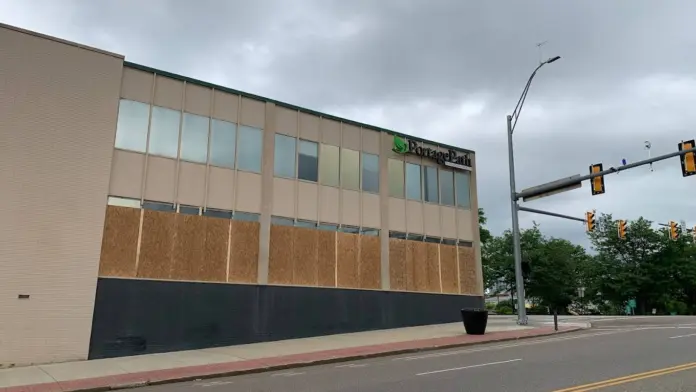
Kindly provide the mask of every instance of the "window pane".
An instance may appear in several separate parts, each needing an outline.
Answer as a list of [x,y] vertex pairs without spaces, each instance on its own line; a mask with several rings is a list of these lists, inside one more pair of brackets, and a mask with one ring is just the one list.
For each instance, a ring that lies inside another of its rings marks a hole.
[[271,225],[294,226],[295,223],[293,218],[289,218],[277,216],[272,216],[271,219]]
[[320,157],[321,169],[320,173],[321,183],[325,185],[339,187],[339,156],[340,158],[339,147],[322,144]]
[[183,160],[201,163],[207,163],[208,136],[209,118],[188,113],[184,113],[184,119],[181,138],[181,151],[180,158]]
[[421,175],[421,168],[419,164],[406,163],[406,197],[411,200],[421,200],[422,196]]
[[454,174],[452,171],[440,170],[439,174],[440,182],[440,190],[441,204],[445,205],[454,206],[455,204],[454,181]]
[[157,107],[152,107],[152,114],[149,145],[149,153],[156,155],[173,158],[177,158],[180,115],[180,112],[174,110]]
[[243,212],[238,211],[233,213],[233,220],[258,222],[260,217],[261,216],[257,213],[253,213]]
[[346,189],[360,190],[359,154],[357,151],[346,149],[341,149],[341,168],[340,172],[341,182],[341,186]]
[[295,176],[296,141],[295,137],[291,137],[280,134],[275,134],[275,141],[274,166],[274,176],[294,178]]
[[470,172],[456,172],[455,175],[456,195],[457,199],[457,206],[462,208],[469,209],[470,207]]
[[240,126],[239,129],[237,156],[237,169],[259,173],[261,172],[262,156],[263,134],[261,129],[244,126]]
[[318,181],[318,144],[310,141],[300,140],[299,144],[298,165],[298,178],[304,180],[316,182]]
[[115,145],[116,148],[141,152],[145,153],[147,142],[147,134],[149,111],[149,105],[138,102],[122,99],[120,102],[118,115],[116,136]]
[[389,192],[390,196],[395,197],[404,198],[404,163],[402,160],[390,159],[388,161]]
[[220,120],[213,119],[211,125],[210,159],[210,164],[212,165],[230,168],[234,169],[235,161],[236,129],[236,124]]
[[439,203],[438,190],[437,168],[429,166],[423,166],[423,173],[424,177],[423,181],[424,189],[424,199],[426,202],[430,202]]
[[379,159],[377,155],[362,152],[362,190],[368,192],[379,193]]

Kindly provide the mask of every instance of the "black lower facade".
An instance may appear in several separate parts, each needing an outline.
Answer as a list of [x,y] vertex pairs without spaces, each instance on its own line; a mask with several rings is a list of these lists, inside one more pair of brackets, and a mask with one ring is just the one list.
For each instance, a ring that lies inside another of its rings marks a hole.
[[483,307],[483,297],[455,295],[326,288],[223,284],[107,278],[99,278],[97,288],[89,355],[89,359],[95,359],[196,349],[343,333],[461,321],[460,309],[466,307]]

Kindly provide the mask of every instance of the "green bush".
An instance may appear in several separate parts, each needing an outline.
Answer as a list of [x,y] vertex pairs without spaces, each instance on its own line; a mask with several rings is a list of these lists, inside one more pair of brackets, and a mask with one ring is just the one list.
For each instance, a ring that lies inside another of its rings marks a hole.
[[549,314],[547,307],[543,306],[533,306],[527,309],[527,314],[532,315],[545,315]]
[[513,310],[512,307],[503,305],[504,306],[497,306],[496,308],[496,312],[501,315],[511,315],[513,314]]
[[485,308],[488,310],[494,310],[496,308],[496,304],[492,302],[486,302],[485,304]]
[[513,309],[514,309],[512,302],[509,300],[505,300],[497,303],[496,307],[495,305],[496,312],[500,313],[499,309],[502,307],[507,307]]

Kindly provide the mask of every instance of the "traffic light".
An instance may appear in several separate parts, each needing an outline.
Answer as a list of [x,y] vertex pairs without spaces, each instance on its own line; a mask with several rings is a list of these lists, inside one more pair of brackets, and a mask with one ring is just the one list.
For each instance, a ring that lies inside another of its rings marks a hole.
[[624,220],[618,220],[618,233],[619,239],[624,240],[626,237],[627,226],[627,222]]
[[[599,176],[591,179],[591,192],[593,196],[605,193],[605,189],[604,178],[603,176]],[[590,166],[590,174],[597,173],[603,171],[603,166],[600,162],[599,164],[595,164]]]
[[[689,176],[696,174],[696,153],[691,152],[685,154],[680,158],[682,171],[682,174],[684,177]],[[693,149],[696,145],[695,141],[693,139],[688,141],[683,141],[678,145],[679,151]]]
[[679,237],[679,228],[677,222],[671,221],[669,223],[669,236],[671,240],[677,240]]
[[586,232],[593,232],[595,228],[595,215],[594,211],[589,211],[585,213]]

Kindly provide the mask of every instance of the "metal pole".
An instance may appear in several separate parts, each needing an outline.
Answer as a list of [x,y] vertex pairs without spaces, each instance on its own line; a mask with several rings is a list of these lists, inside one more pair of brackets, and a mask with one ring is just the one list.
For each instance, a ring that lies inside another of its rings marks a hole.
[[513,250],[515,270],[516,286],[518,309],[517,313],[518,317],[517,323],[520,325],[527,325],[528,322],[526,314],[523,276],[522,271],[520,236],[518,213],[518,207],[516,195],[515,174],[514,161],[512,125],[512,116],[508,115],[507,120],[508,147],[509,161],[510,191],[512,222]]
[[577,221],[582,222],[586,222],[586,220],[584,219],[562,214],[546,211],[519,206],[518,205],[518,210],[520,211],[534,213],[538,214],[551,216],[565,219]]

